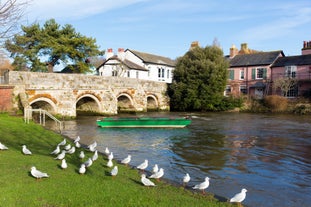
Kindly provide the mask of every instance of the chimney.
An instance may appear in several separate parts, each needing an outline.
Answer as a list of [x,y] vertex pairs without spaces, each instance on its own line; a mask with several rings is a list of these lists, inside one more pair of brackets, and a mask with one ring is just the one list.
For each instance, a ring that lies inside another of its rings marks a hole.
[[248,54],[249,52],[247,43],[242,43],[241,46],[241,53],[244,54]]
[[193,41],[191,44],[189,51],[190,50],[191,50],[195,48],[196,47],[200,47],[199,42],[197,41]]
[[303,46],[301,55],[302,54],[303,55],[307,55],[311,54],[311,41],[303,41]]
[[112,48],[108,48],[107,51],[106,55],[106,59],[107,59],[111,58],[114,54],[113,53],[113,49]]
[[230,49],[230,58],[232,58],[238,54],[238,50],[234,44],[233,44],[231,48]]
[[118,54],[117,55],[119,59],[123,61],[125,59],[125,55],[124,48],[118,48]]

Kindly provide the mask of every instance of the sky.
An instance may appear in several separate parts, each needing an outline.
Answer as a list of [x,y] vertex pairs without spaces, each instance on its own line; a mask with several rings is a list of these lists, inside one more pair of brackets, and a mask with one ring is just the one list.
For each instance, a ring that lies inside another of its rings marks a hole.
[[267,1],[241,0],[115,0],[76,0],[72,1],[60,0],[31,0],[26,13],[26,25],[36,22],[42,24],[53,17],[59,25],[71,24],[79,33],[85,36],[95,38],[98,45],[102,51],[111,48],[117,53],[118,48],[130,49],[167,57],[174,59],[184,55],[189,49],[191,42],[198,41],[201,47],[211,46],[216,39],[226,56],[230,48],[234,44],[238,49],[242,43],[247,43],[250,49],[262,51],[269,51],[282,50],[286,56],[300,55],[303,41],[311,41],[311,0],[271,0]]

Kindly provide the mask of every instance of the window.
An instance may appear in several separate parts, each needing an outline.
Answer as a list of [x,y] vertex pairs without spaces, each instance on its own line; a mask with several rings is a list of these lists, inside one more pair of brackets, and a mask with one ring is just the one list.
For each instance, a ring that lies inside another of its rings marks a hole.
[[247,89],[246,85],[240,85],[240,92],[243,94],[247,94]]
[[139,79],[139,71],[136,71],[136,78]]
[[298,95],[298,88],[296,84],[295,86],[294,86],[287,92],[286,97],[297,97]]
[[112,76],[118,76],[118,74],[117,70],[113,70],[112,72]]
[[170,77],[170,70],[167,70],[167,79],[171,78]]
[[130,71],[128,69],[127,73],[127,77],[130,77]]
[[241,69],[240,72],[240,80],[244,80],[244,69]]
[[227,85],[225,90],[224,95],[226,96],[230,95],[231,91],[231,86],[229,85]]
[[229,70],[229,78],[230,80],[234,80],[234,70]]
[[297,67],[295,66],[285,66],[285,77],[291,78],[295,78],[296,76]]
[[158,80],[160,81],[164,81],[165,73],[165,72],[164,68],[158,68]]
[[253,68],[252,71],[252,79],[266,79],[267,73],[267,69],[265,68]]

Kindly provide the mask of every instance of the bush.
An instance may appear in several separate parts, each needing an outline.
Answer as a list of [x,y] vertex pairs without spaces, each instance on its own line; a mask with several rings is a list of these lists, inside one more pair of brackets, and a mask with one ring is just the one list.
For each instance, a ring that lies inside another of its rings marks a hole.
[[264,102],[265,106],[269,108],[272,112],[282,112],[286,111],[288,106],[288,102],[287,98],[281,96],[275,95],[270,95],[272,96],[267,96],[264,98]]

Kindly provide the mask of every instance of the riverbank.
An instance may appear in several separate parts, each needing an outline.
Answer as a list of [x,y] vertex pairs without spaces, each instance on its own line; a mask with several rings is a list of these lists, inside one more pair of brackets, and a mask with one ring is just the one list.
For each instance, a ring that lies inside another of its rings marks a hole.
[[[80,175],[78,171],[80,164],[93,154],[85,150],[87,156],[81,161],[78,156],[80,149],[74,154],[65,156],[69,167],[63,171],[60,167],[60,161],[55,159],[50,153],[55,149],[56,145],[65,138],[34,123],[24,124],[22,117],[12,117],[6,114],[0,114],[0,142],[6,145],[10,149],[0,151],[1,203],[5,203],[6,206],[216,206],[220,207],[225,206],[235,206],[226,202],[221,202],[214,198],[213,194],[201,195],[199,191],[194,193],[179,186],[173,186],[163,181],[158,182],[154,181],[157,186],[153,188],[149,188],[142,185],[140,181],[140,175],[137,170],[125,166],[115,162],[113,163],[119,166],[119,173],[114,179],[109,175],[111,169],[106,167],[107,159],[101,155],[87,171],[86,175]],[[40,170],[48,173],[51,177],[37,181],[30,174],[30,170],[31,166],[35,166]],[[28,156],[21,154],[21,145],[26,144],[28,148],[32,151],[33,155]],[[71,142],[68,138],[66,142]]]

